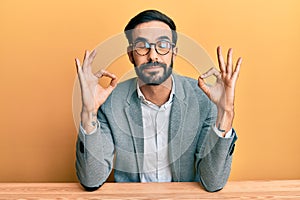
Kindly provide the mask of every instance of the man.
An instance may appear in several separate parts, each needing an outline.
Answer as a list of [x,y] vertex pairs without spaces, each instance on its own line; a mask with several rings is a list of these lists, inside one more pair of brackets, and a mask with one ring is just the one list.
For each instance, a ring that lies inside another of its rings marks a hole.
[[[86,51],[82,65],[77,58],[76,63],[82,94],[82,102],[81,123],[78,136],[76,165],[77,175],[82,185],[88,190],[94,190],[98,188],[105,182],[114,167],[114,177],[116,182],[134,182],[199,181],[207,191],[217,191],[223,188],[229,176],[236,134],[232,127],[234,112],[234,91],[241,64],[241,57],[233,70],[232,52],[229,48],[226,63],[222,56],[220,46],[217,50],[220,71],[213,68],[199,77],[198,81],[172,73],[173,63],[177,53],[176,41],[177,42],[176,26],[170,18],[156,10],[146,10],[131,19],[125,29],[125,33],[129,42],[128,51],[128,56],[135,69],[138,77],[126,81],[117,85],[117,77],[109,72],[102,69],[94,75],[91,71],[91,65],[96,55],[96,51],[90,52]],[[98,79],[104,76],[111,78],[110,86],[104,88],[98,84]],[[215,86],[208,86],[204,83],[204,79],[213,74],[217,79]]]

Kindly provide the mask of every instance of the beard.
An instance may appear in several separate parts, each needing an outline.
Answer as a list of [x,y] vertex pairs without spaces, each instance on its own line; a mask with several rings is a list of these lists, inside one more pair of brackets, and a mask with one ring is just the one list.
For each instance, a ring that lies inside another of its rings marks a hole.
[[[141,65],[138,68],[134,63],[135,70],[138,77],[140,79],[147,85],[149,85],[156,86],[161,84],[169,78],[172,73],[173,65],[173,57],[169,66],[168,68],[165,63],[155,62],[151,62],[145,63]],[[160,77],[159,75],[159,71],[151,72],[146,75],[143,71],[148,68],[152,67],[154,66],[159,66],[163,68],[163,73]]]

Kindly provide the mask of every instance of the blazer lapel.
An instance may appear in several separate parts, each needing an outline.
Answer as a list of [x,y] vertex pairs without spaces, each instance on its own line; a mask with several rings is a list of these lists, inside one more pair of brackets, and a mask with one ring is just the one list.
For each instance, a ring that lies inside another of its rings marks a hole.
[[[130,89],[127,100],[128,104],[128,105],[125,109],[125,111],[131,133],[132,139],[134,144],[135,152],[139,173],[142,172],[143,168],[143,163],[144,155],[143,157],[144,149],[144,138],[143,127],[142,114],[140,100],[137,96],[136,88],[136,84],[131,86]],[[133,81],[134,84],[137,81]]]
[[168,141],[169,147],[168,145],[169,151],[169,160],[171,164],[171,169],[172,173],[173,181],[180,181],[180,157],[182,153],[181,150],[181,146],[183,133],[182,129],[187,106],[184,100],[185,98],[184,90],[183,90],[181,82],[178,79],[176,75],[173,75],[175,83],[175,93],[173,101],[171,113],[170,118],[169,130]]

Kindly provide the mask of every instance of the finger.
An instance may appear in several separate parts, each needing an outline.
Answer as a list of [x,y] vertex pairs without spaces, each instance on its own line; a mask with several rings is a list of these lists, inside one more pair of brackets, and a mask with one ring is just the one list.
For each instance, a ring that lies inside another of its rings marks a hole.
[[80,78],[82,75],[82,67],[78,58],[75,58],[75,63],[77,71],[78,77],[80,79],[82,78]]
[[220,73],[217,69],[213,68],[210,69],[205,73],[200,76],[200,78],[204,79],[213,75],[217,78],[221,78],[221,74]]
[[80,62],[78,58],[75,58],[75,63],[77,71],[77,72],[81,72],[82,70],[82,68]]
[[116,76],[114,75],[110,83],[110,84],[106,89],[106,90],[109,94],[114,90],[117,85],[118,80]]
[[117,78],[115,77],[117,76],[105,70],[102,69],[100,70],[94,74],[96,77],[101,78],[103,76],[105,76],[113,79]]
[[207,96],[210,97],[210,93],[209,86],[206,85],[204,79],[200,77],[198,79],[198,85]]
[[89,67],[91,67],[92,62],[93,64],[94,58],[95,58],[97,53],[95,48],[90,54],[89,57]]
[[78,78],[80,82],[80,85],[82,85],[81,81],[82,79],[83,74],[82,73],[82,67],[78,58],[75,58],[75,62],[77,70]]
[[113,79],[117,77],[113,74],[105,70],[103,70],[103,72],[102,76],[105,76]]
[[114,88],[117,86],[118,79],[117,78],[114,74],[111,80],[110,85],[110,86]]
[[104,70],[102,69],[98,71],[94,74],[97,78],[101,78],[103,75]]
[[242,58],[240,57],[239,57],[237,62],[236,65],[235,70],[232,76],[232,79],[236,80],[238,77],[240,71],[240,67],[242,62]]
[[226,73],[225,65],[224,60],[222,54],[222,52],[220,51],[222,51],[220,46],[218,46],[217,51],[218,61],[220,70],[223,74],[224,71]]
[[88,50],[86,50],[85,53],[83,63],[82,65],[83,71],[86,71],[88,66],[88,60],[89,54],[90,54]]
[[232,73],[232,66],[233,68],[232,63],[232,52],[233,52],[232,48],[229,48],[227,55],[227,62],[226,69],[228,74],[231,75]]

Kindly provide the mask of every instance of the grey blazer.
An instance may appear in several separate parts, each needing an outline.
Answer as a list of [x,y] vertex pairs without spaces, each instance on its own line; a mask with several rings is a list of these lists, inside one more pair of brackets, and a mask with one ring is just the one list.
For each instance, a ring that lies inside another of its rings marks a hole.
[[[170,117],[168,141],[169,156],[172,175],[172,181],[179,182],[185,182],[196,181],[200,182],[205,189],[209,191],[216,191],[222,189],[226,183],[230,173],[234,144],[237,138],[234,129],[232,138],[223,138],[218,136],[214,131],[212,127],[216,120],[217,111],[215,106],[208,98],[198,86],[197,80],[173,74],[175,85],[175,92]],[[116,182],[140,182],[140,175],[143,171],[143,149],[144,147],[141,102],[138,97],[136,89],[138,80],[134,78],[119,84],[106,101],[98,111],[98,119],[101,125],[94,134],[86,135],[79,129],[76,152],[76,168],[78,178],[81,184],[87,188],[99,188],[106,180],[114,167],[114,178]]]

